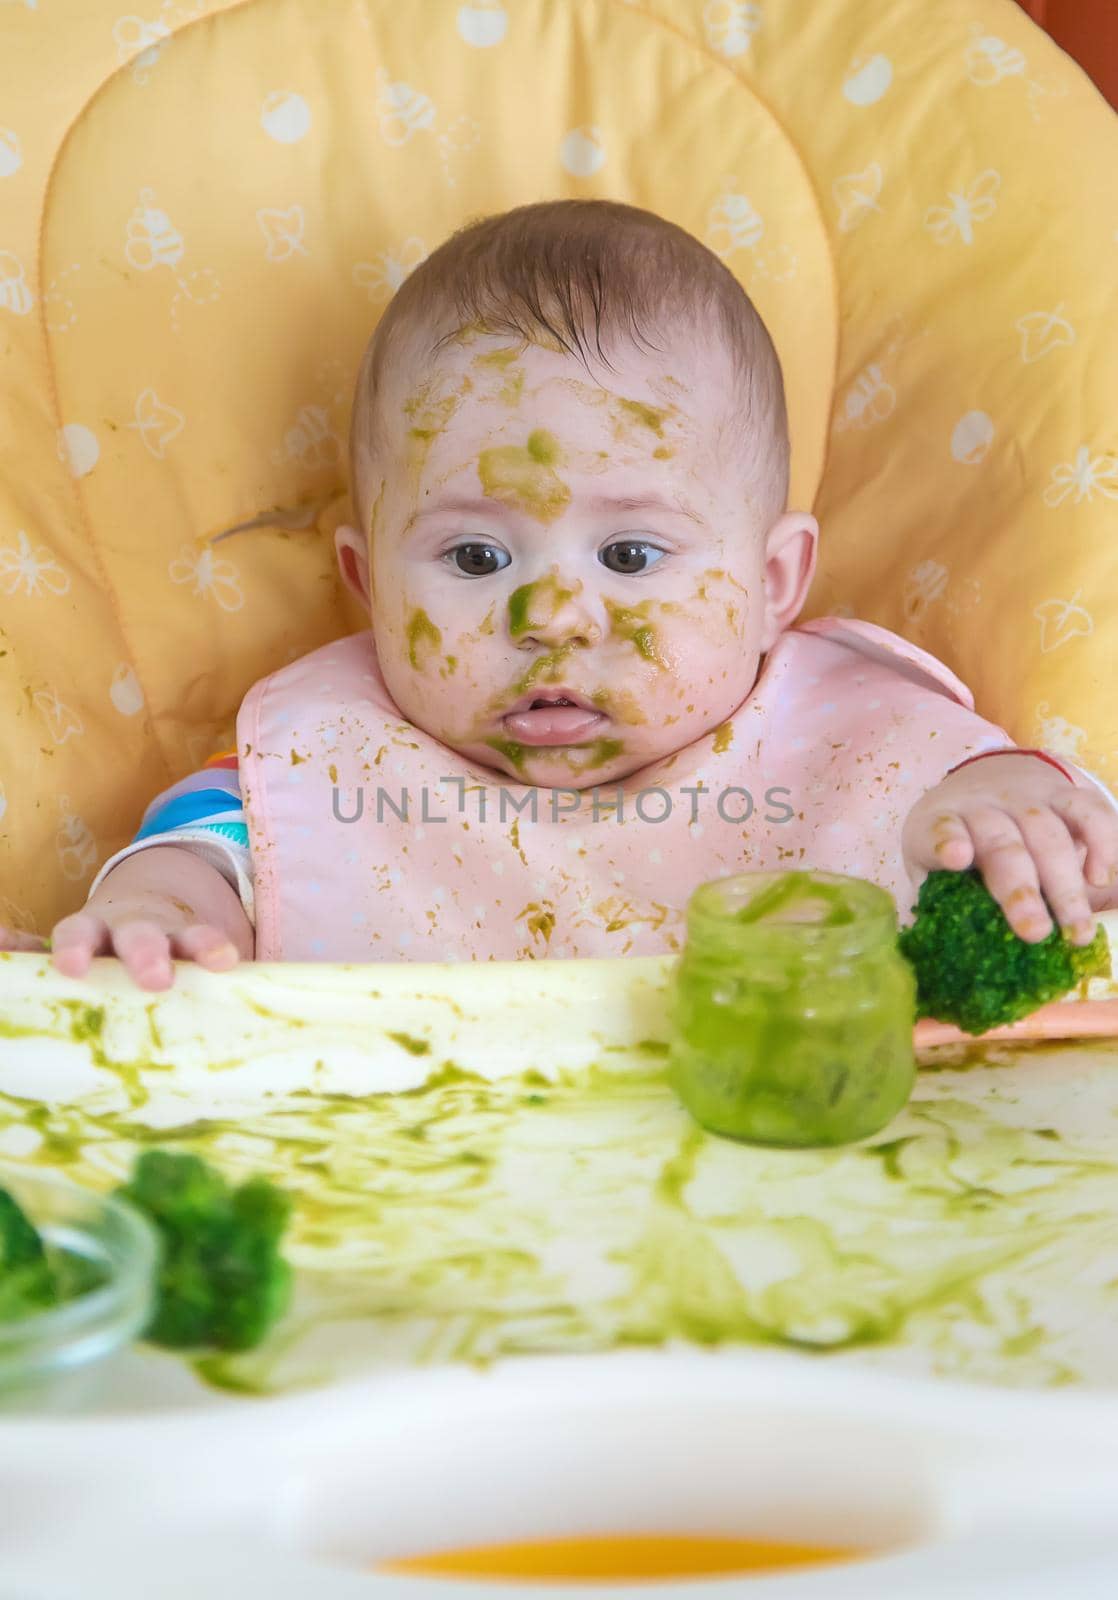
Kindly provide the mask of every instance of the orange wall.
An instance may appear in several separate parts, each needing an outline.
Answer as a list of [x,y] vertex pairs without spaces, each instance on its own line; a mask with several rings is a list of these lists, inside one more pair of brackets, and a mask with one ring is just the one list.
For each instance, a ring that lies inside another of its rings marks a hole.
[[1118,0],[1018,0],[1023,7],[1090,75],[1114,105],[1118,107]]

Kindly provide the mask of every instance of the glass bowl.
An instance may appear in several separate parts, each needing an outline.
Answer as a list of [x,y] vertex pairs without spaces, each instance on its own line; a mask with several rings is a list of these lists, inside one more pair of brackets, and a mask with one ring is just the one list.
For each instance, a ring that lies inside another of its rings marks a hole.
[[103,1281],[60,1305],[0,1323],[0,1407],[44,1389],[68,1372],[98,1363],[133,1340],[147,1324],[152,1313],[159,1245],[148,1221],[124,1202],[75,1185],[51,1173],[0,1165],[0,1186],[11,1194],[47,1243],[96,1268]]

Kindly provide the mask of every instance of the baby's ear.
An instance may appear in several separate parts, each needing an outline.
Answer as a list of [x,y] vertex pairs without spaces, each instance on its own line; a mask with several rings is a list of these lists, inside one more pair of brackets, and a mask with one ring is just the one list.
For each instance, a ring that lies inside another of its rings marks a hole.
[[370,612],[371,600],[368,545],[364,535],[356,528],[347,524],[340,524],[335,533],[335,545],[340,572],[344,583],[366,612]]
[[818,523],[811,514],[803,512],[787,512],[776,520],[766,538],[764,633],[761,647],[762,653],[771,648],[779,635],[794,623],[805,602],[815,571],[819,532]]

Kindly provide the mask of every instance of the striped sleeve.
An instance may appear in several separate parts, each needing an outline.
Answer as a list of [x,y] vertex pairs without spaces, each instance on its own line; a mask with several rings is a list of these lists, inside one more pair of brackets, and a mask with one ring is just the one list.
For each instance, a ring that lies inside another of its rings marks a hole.
[[93,893],[111,869],[129,857],[153,845],[177,845],[190,850],[216,867],[236,891],[250,921],[254,926],[254,897],[248,833],[242,804],[236,751],[222,751],[209,759],[202,768],[163,792],[148,805],[133,841],[109,859],[95,876],[89,892]]

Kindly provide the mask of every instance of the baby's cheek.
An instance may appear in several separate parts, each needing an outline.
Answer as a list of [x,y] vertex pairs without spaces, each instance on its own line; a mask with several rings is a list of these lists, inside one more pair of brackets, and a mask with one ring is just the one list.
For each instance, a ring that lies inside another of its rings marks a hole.
[[503,683],[496,683],[496,671],[490,660],[491,638],[478,628],[465,629],[441,615],[437,621],[421,605],[408,607],[404,630],[405,647],[404,664],[411,708],[422,713],[428,726],[448,743],[463,737],[463,731],[476,717],[479,707],[507,689]]
[[391,606],[373,605],[372,631],[380,667],[390,691],[405,713],[409,714],[427,701],[432,692],[431,686],[439,683],[439,670],[449,671],[446,664],[447,650],[442,629],[425,607],[403,594]]
[[665,720],[669,722],[705,713],[712,707],[722,707],[728,682],[740,680],[744,657],[748,654],[747,635],[748,610],[732,589],[719,596],[683,604],[663,628],[662,647],[676,665],[670,681],[652,687],[667,710]]
[[639,668],[643,679],[670,677],[680,672],[683,666],[674,644],[675,625],[683,608],[674,600],[662,601],[649,597],[632,603],[622,603],[609,599],[604,600],[608,622],[608,643],[616,649],[620,660],[625,661],[627,652],[629,668]]
[[750,587],[738,576],[725,568],[713,567],[703,571],[686,606],[686,613],[690,620],[698,620],[705,633],[719,639],[740,641],[746,639],[752,612]]
[[465,626],[460,616],[442,616],[442,652],[437,668],[437,678],[441,686],[441,692],[453,699],[469,698],[476,700],[479,693],[491,690],[494,671],[493,661],[500,648],[496,624],[497,606],[492,602],[474,626]]
[[672,655],[681,663],[684,675],[694,681],[703,664],[735,659],[740,655],[747,633],[748,610],[736,595],[725,593],[682,604],[677,615],[671,618],[665,629]]
[[421,606],[413,605],[405,609],[402,633],[406,641],[407,659],[412,670],[424,678],[432,675],[442,654],[443,640],[442,630],[430,617],[427,611]]

